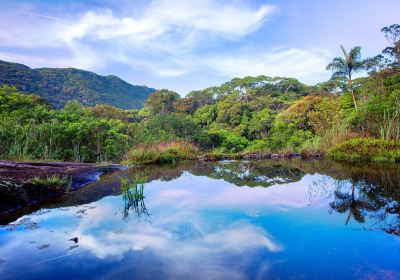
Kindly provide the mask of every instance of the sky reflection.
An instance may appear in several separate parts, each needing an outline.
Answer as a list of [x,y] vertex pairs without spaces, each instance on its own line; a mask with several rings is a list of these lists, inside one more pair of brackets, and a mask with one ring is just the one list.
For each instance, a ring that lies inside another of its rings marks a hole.
[[[352,220],[345,226],[347,214],[329,211],[332,194],[337,187],[335,180],[328,176],[316,174],[303,176],[299,181],[266,187],[238,187],[224,180],[195,175],[184,171],[181,176],[169,181],[154,180],[146,184],[143,204],[149,213],[139,217],[132,207],[127,213],[122,195],[107,196],[97,202],[76,206],[44,210],[23,217],[12,224],[0,229],[0,274],[6,279],[40,279],[56,276],[61,279],[73,277],[109,278],[170,279],[183,278],[206,279],[240,279],[273,277],[316,278],[327,275],[333,278],[355,275],[359,278],[379,275],[391,280],[400,276],[396,260],[399,256],[399,239],[381,231],[365,230],[372,223],[367,219],[363,226]],[[351,188],[351,181],[342,181],[343,186]],[[354,267],[342,266],[348,262],[354,262]],[[72,237],[78,237],[78,244],[71,241]],[[340,272],[334,267],[344,267]]]

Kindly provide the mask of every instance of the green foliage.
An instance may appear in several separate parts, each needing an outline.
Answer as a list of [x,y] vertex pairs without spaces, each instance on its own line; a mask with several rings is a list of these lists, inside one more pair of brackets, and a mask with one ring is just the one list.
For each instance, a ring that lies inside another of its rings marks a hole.
[[170,141],[168,142],[160,143],[148,145],[139,145],[133,148],[127,153],[126,157],[125,162],[130,164],[145,163],[168,163],[185,160],[193,159],[197,158],[198,152],[198,148],[193,144],[189,142],[177,141]]
[[269,153],[271,152],[271,148],[270,143],[266,140],[255,140],[249,143],[249,144],[244,151],[246,153]]
[[174,114],[164,115],[157,115],[149,119],[144,125],[145,129],[152,135],[153,135],[160,140],[165,140],[180,139],[198,143],[203,146],[208,146],[208,140],[207,136],[201,129],[193,120],[190,116],[181,116]]
[[0,86],[8,84],[14,86],[23,93],[34,93],[46,99],[58,109],[62,108],[69,102],[73,100],[77,100],[82,104],[88,106],[93,106],[97,104],[107,104],[126,109],[142,107],[148,95],[156,90],[143,86],[134,86],[114,76],[100,76],[94,73],[72,68],[49,68],[31,69],[25,65],[0,61]]
[[345,161],[359,161],[396,162],[400,162],[400,141],[390,141],[381,139],[363,138],[354,138],[347,141],[341,143],[329,149],[327,153],[328,157],[336,160]]
[[123,198],[128,201],[135,200],[140,200],[145,198],[144,193],[144,187],[146,180],[146,178],[142,178],[137,176],[135,176],[134,181],[130,183],[129,182],[126,178],[121,178],[120,183],[121,181],[121,189],[123,194]]
[[94,116],[90,109],[85,108],[76,102],[69,103],[65,108],[59,111],[54,111],[34,95],[24,95],[17,92],[15,88],[3,87],[0,91],[0,106],[1,110],[0,117],[0,143],[0,157],[8,159],[20,159],[69,160],[81,162],[89,161],[96,162],[107,160],[112,161],[120,160],[130,144],[128,135],[130,125],[118,119],[101,119]]
[[198,109],[194,114],[193,118],[196,123],[202,127],[206,127],[211,125],[216,119],[218,114],[217,113],[217,108],[216,104],[211,104],[213,105],[206,105]]
[[210,140],[213,145],[213,148],[216,148],[225,153],[236,153],[242,151],[246,148],[250,141],[243,137],[239,136],[236,135],[226,130],[217,130],[215,131],[210,131],[209,134]]
[[148,109],[151,115],[158,115],[156,114],[165,115],[176,111],[176,102],[179,98],[179,95],[175,92],[164,89],[161,89],[151,94],[146,101],[145,105]]
[[67,185],[67,178],[65,177],[61,177],[57,175],[52,175],[54,176],[45,177],[47,178],[36,177],[31,180],[30,183],[34,185],[48,187],[59,187]]
[[386,64],[391,67],[400,67],[400,24],[392,24],[392,25],[385,27],[381,29],[390,45],[385,48],[382,52],[382,53],[388,57]]
[[[195,158],[199,152],[209,152],[210,158],[222,158],[233,155],[242,156],[246,153],[298,152],[304,155],[319,155],[334,146],[352,138],[368,138],[400,139],[400,69],[392,67],[371,74],[367,77],[352,80],[352,74],[371,66],[371,60],[361,60],[360,48],[356,47],[347,52],[342,48],[344,58],[334,58],[328,68],[334,71],[332,79],[314,86],[307,86],[292,78],[260,76],[255,77],[235,78],[224,84],[189,93],[186,97],[182,98],[175,92],[164,89],[152,93],[140,110],[133,109],[125,110],[105,104],[87,107],[81,104],[95,104],[91,98],[98,100],[95,94],[84,98],[76,96],[73,90],[59,100],[66,106],[58,111],[51,109],[48,103],[38,96],[21,94],[16,88],[4,86],[0,90],[0,157],[7,159],[27,159],[64,160],[84,162],[119,161],[125,158],[128,163],[167,162]],[[51,69],[32,70],[23,66],[0,63],[4,70],[0,77],[11,75],[9,69],[15,69],[14,82],[22,76],[21,84],[26,83],[33,88],[26,87],[21,90],[36,92],[36,83],[43,75],[51,76],[54,82],[41,84],[41,88],[57,87],[61,78],[65,89],[77,87],[86,94],[84,88],[91,86],[82,80],[95,82],[98,93],[110,88],[99,80],[105,78],[114,80],[113,85],[122,82],[108,77],[98,77],[88,72],[83,73],[74,69],[60,69],[60,77],[53,77]],[[381,154],[383,150],[373,150],[379,160],[393,160],[395,153],[389,157]],[[126,99],[112,94],[113,98],[129,107]],[[55,94],[48,99],[60,97]],[[63,91],[59,87],[57,94]]]
[[294,103],[288,108],[280,113],[277,117],[275,121],[269,137],[272,149],[276,150],[287,149],[299,152],[311,145],[312,142],[314,146],[318,143],[312,139],[322,136],[334,126],[339,115],[340,104],[337,99],[315,96],[308,96]]

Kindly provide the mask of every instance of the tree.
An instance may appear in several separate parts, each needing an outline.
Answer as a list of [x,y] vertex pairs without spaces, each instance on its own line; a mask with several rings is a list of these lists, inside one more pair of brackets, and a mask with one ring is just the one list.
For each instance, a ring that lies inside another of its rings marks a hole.
[[347,77],[348,81],[349,89],[353,100],[354,106],[357,110],[357,105],[354,93],[353,85],[353,81],[352,77],[354,73],[360,72],[367,69],[369,63],[369,59],[361,59],[361,47],[355,47],[351,49],[349,53],[348,53],[341,44],[342,53],[343,51],[344,58],[340,57],[336,57],[327,65],[326,69],[333,71],[332,78],[343,77]]
[[389,65],[393,67],[400,67],[400,24],[392,24],[391,26],[382,28],[381,30],[385,35],[385,37],[390,44],[391,45],[387,47],[381,52],[385,55],[389,56],[391,58],[391,62],[389,59]]
[[348,90],[347,82],[345,77],[334,77],[336,78],[332,78],[327,81],[317,84],[317,87],[328,94],[328,96],[331,95],[337,97]]
[[149,96],[145,104],[145,106],[149,108],[151,113],[154,115],[160,114],[163,115],[171,113],[175,111],[175,106],[174,108],[175,103],[179,98],[180,97],[178,93],[164,89],[161,89],[150,95]]

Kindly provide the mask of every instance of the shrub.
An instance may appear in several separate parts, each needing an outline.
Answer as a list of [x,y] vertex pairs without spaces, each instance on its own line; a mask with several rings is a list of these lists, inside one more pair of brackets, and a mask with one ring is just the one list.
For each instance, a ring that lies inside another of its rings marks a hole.
[[197,146],[189,142],[183,141],[169,141],[169,142],[146,145],[140,145],[132,149],[127,153],[125,162],[132,164],[139,163],[169,163],[178,161],[182,160],[193,159],[197,158],[198,150],[199,150]]
[[213,142],[214,148],[219,148],[220,151],[226,153],[236,153],[242,151],[246,148],[249,143],[249,141],[245,138],[241,136],[236,135],[228,131],[224,130],[220,129],[222,130],[218,130],[209,132],[209,137],[212,144]]
[[249,143],[251,144],[243,151],[246,153],[270,153],[271,151],[271,149],[268,141],[264,140],[255,140]]
[[392,141],[380,139],[366,138],[353,138],[337,145],[329,149],[327,153],[327,156],[335,160],[344,161],[366,161],[389,162],[400,162],[400,141]]

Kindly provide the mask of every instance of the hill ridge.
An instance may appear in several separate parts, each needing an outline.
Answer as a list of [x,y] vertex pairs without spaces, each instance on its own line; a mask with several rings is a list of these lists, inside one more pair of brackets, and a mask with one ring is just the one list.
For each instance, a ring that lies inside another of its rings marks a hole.
[[48,100],[57,109],[64,107],[69,101],[76,100],[87,106],[93,106],[97,104],[107,104],[124,109],[135,108],[141,108],[147,98],[155,89],[142,85],[133,85],[114,75],[103,76],[91,71],[84,70],[71,67],[63,68],[52,68],[48,67],[32,68],[24,64],[4,61],[0,59],[0,86],[7,84],[7,85],[14,86],[19,90],[25,93],[34,93]]

